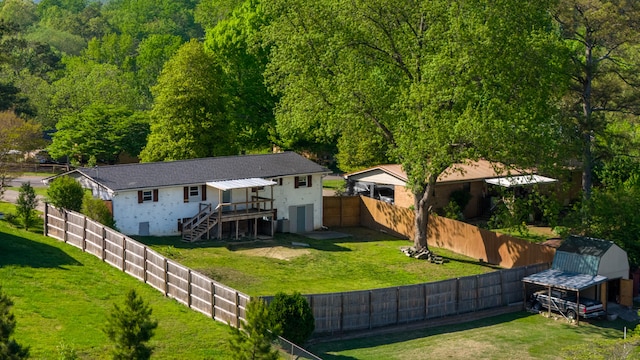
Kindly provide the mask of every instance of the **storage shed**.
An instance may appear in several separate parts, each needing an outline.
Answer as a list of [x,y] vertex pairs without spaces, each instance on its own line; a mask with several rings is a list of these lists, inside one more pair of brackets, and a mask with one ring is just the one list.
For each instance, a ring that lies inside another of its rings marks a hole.
[[606,309],[607,303],[613,301],[622,305],[632,306],[633,281],[629,279],[629,264],[627,254],[624,250],[611,241],[587,237],[569,236],[557,249],[551,269],[540,272],[523,278],[524,285],[531,284],[551,288],[555,288],[576,291],[579,295],[594,299],[599,299]]

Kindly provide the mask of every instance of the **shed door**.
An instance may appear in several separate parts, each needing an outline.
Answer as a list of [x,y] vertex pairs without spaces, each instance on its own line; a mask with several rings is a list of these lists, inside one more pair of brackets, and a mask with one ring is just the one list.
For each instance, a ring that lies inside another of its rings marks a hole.
[[621,279],[620,282],[620,304],[624,306],[629,306],[629,307],[633,306],[633,280]]

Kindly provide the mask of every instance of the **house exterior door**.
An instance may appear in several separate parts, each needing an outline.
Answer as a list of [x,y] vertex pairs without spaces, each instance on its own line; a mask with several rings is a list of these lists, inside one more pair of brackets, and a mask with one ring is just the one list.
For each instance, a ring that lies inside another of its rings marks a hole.
[[[226,190],[228,191],[224,191],[222,197],[222,202],[225,203],[231,203],[231,190]],[[231,206],[224,206],[223,209],[223,211],[229,211],[231,210]]]
[[298,206],[296,210],[297,214],[296,231],[297,233],[301,233],[306,232],[306,207],[304,206]]

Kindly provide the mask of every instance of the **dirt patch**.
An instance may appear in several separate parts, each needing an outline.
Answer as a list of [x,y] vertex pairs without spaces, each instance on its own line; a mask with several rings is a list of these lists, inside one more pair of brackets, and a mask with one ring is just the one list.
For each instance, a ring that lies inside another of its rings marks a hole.
[[307,249],[301,248],[290,248],[282,246],[275,246],[271,247],[265,247],[250,249],[236,251],[239,253],[244,255],[255,256],[259,256],[273,258],[283,260],[289,260],[301,256],[309,254],[311,252]]

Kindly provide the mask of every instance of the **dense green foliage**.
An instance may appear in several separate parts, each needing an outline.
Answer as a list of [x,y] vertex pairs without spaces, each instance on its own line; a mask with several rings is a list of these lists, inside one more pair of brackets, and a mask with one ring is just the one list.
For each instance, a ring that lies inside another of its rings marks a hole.
[[49,185],[47,192],[47,201],[56,207],[76,211],[81,211],[83,199],[84,194],[84,190],[80,184],[74,179],[68,176],[61,176],[54,179]]
[[31,185],[27,181],[20,186],[16,207],[17,215],[21,222],[24,228],[27,229],[35,222],[36,217],[35,210],[37,206],[38,202],[35,191]]
[[548,13],[550,2],[503,1],[498,3],[479,1],[452,2],[448,1],[413,2],[407,1],[354,2],[281,0],[264,4],[273,20],[266,28],[265,38],[272,47],[267,72],[270,83],[282,96],[276,110],[277,130],[282,137],[338,143],[338,161],[341,168],[352,169],[389,160],[401,163],[408,176],[408,184],[413,194],[416,219],[414,241],[417,248],[426,247],[426,228],[428,209],[434,204],[435,180],[448,166],[480,156],[522,166],[539,163],[541,149],[553,151],[557,119],[555,105],[565,82],[562,75],[564,50],[552,27],[552,20]]
[[25,359],[29,357],[29,348],[19,344],[12,338],[16,325],[15,315],[11,312],[11,308],[13,305],[13,301],[3,292],[0,286],[0,358],[3,359],[12,360]]
[[145,360],[150,358],[153,350],[147,343],[152,337],[158,325],[157,321],[151,318],[152,310],[148,304],[138,295],[134,289],[130,289],[126,295],[126,298],[122,307],[115,304],[113,309],[109,317],[104,331],[111,341],[115,342],[115,348],[112,352],[114,360]]
[[276,360],[280,358],[277,349],[273,349],[271,344],[277,337],[279,333],[279,328],[270,324],[269,317],[268,308],[262,299],[254,299],[247,305],[246,314],[246,320],[243,324],[241,329],[230,326],[231,337],[229,342],[230,347],[234,354],[233,359],[240,360]]
[[83,198],[81,212],[88,217],[108,227],[113,229],[117,229],[113,216],[111,212],[103,200],[98,198],[94,198],[89,192],[85,193]]
[[303,346],[315,329],[315,321],[312,310],[306,298],[302,296],[298,291],[290,295],[283,292],[278,292],[270,303],[268,311],[271,324],[275,324],[283,330],[281,336],[290,341],[301,346]]
[[[611,239],[628,251],[634,265],[640,261],[640,239],[637,216],[640,143],[638,135],[640,43],[639,1],[571,0],[525,2],[514,0],[495,2],[485,0],[443,1],[241,0],[114,0],[104,1],[70,0],[0,0],[0,110],[8,110],[0,115],[0,183],[6,182],[6,163],[12,153],[43,148],[41,130],[56,130],[49,150],[54,157],[70,156],[75,164],[116,163],[124,153],[148,161],[234,154],[263,150],[272,146],[335,158],[340,171],[350,171],[378,163],[401,163],[409,176],[416,214],[416,246],[426,246],[426,220],[434,194],[435,179],[447,166],[466,159],[485,158],[516,167],[534,167],[544,172],[560,171],[568,163],[582,171],[582,202],[564,209],[540,196],[516,200],[498,221],[521,226],[535,208],[548,223],[566,226],[569,232]],[[456,215],[461,210],[452,205],[449,212]]]

